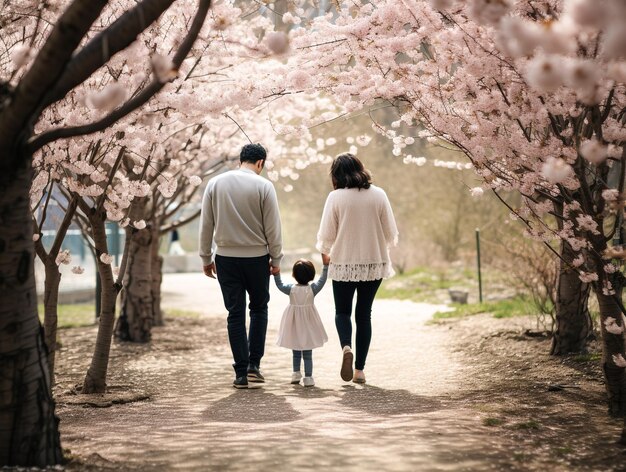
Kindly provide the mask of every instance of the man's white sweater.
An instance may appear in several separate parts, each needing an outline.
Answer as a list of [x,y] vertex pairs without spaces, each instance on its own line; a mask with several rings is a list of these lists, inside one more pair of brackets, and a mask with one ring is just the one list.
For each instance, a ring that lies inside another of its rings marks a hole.
[[[202,205],[199,242],[199,253],[205,266],[213,262],[214,254],[231,257],[256,257],[269,254],[272,266],[279,267],[282,256],[282,240],[280,216],[275,189],[270,181],[248,169],[240,168],[219,175],[210,180],[205,190]],[[213,250],[214,241],[216,246],[215,254]]]

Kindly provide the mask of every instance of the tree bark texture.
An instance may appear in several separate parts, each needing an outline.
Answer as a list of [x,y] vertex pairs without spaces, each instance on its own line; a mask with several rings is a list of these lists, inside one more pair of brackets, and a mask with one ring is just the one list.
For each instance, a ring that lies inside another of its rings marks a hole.
[[72,199],[68,206],[63,220],[57,230],[54,242],[49,252],[46,251],[40,238],[35,244],[35,250],[44,265],[45,270],[44,293],[44,328],[46,344],[48,348],[48,360],[51,379],[51,385],[54,385],[54,374],[55,356],[57,348],[58,304],[58,297],[61,275],[56,259],[59,254],[61,247],[73,218],[77,207],[77,199]]
[[[609,414],[614,417],[626,417],[626,379],[625,368],[617,366],[614,361],[613,356],[619,354],[624,355],[625,343],[625,333],[617,334],[610,333],[606,329],[605,322],[607,318],[612,317],[618,325],[624,328],[624,320],[622,313],[615,296],[608,296],[601,293],[596,293],[598,300],[600,311],[602,339],[602,366],[605,377],[608,396],[609,410]],[[618,290],[617,296],[621,297],[621,290]]]
[[164,326],[164,319],[161,304],[161,288],[163,276],[163,257],[159,254],[160,242],[160,235],[158,225],[155,230],[151,244],[151,263],[152,281],[151,279],[153,314],[153,326]]
[[[558,274],[556,300],[556,325],[552,342],[551,355],[564,355],[570,353],[584,351],[592,332],[592,322],[588,306],[588,300],[591,288],[589,284],[581,281],[578,272],[561,259]],[[576,256],[568,243],[562,242],[561,255],[566,262],[572,262]]]
[[116,336],[119,340],[137,342],[148,342],[151,338],[151,330],[153,322],[152,275],[152,257],[151,250],[154,231],[151,226],[139,230],[127,229],[127,240],[131,245],[128,256],[128,264],[124,280],[124,287],[121,300],[121,309],[116,331]]
[[33,231],[29,192],[32,175],[30,160],[25,160],[23,166],[16,169],[11,180],[0,186],[0,226],[2,230],[0,239],[0,465],[42,466],[61,463],[62,457],[55,406],[52,396],[46,349],[42,329],[37,312],[37,300],[34,273],[34,248],[32,238]]
[[110,350],[115,319],[115,311],[116,301],[119,289],[115,282],[111,265],[103,263],[100,258],[101,254],[108,252],[105,228],[106,212],[102,210],[98,211],[94,210],[89,216],[90,223],[97,256],[97,267],[101,282],[101,305],[96,342],[92,359],[83,384],[82,393],[104,393],[106,389],[106,380]]
[[48,351],[48,363],[51,381],[51,385],[54,385],[54,378],[55,356],[57,348],[58,305],[58,297],[61,275],[59,268],[55,261],[48,260],[45,264],[44,301],[44,326],[45,340]]

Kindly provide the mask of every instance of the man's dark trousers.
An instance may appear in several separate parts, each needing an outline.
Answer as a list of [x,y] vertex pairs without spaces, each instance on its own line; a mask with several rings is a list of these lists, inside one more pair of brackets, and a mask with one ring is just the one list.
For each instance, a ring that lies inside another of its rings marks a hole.
[[[230,344],[233,355],[236,377],[246,376],[249,364],[259,367],[264,351],[268,318],[269,286],[270,275],[269,270],[269,255],[257,257],[229,257],[216,255],[215,260],[217,278],[221,288],[225,306],[228,312],[227,324]],[[249,296],[250,323],[249,337],[246,332],[246,291]]]

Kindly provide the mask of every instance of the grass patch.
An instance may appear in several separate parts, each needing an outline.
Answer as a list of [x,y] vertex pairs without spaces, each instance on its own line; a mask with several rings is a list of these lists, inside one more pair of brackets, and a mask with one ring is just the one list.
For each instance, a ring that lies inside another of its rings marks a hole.
[[577,355],[572,359],[573,361],[581,363],[590,362],[595,362],[601,360],[602,355],[600,354],[602,353],[586,353],[588,354],[583,354]]
[[514,426],[515,429],[520,430],[528,430],[526,431],[534,430],[538,430],[540,429],[540,425],[537,421],[533,420],[530,420],[525,422],[519,423]]
[[173,308],[163,309],[165,318],[186,318],[197,319],[200,317],[200,313],[195,311],[185,310]]
[[513,453],[513,458],[515,461],[523,463],[524,462],[528,462],[531,458],[532,457],[528,455],[523,453],[515,452],[517,453]]
[[378,292],[378,296],[384,298],[388,298],[410,300],[418,302],[431,301],[436,291],[447,290],[454,287],[467,289],[471,286],[476,285],[471,272],[466,270],[444,269],[437,269],[418,267],[395,277],[382,285]]
[[572,453],[573,451],[573,449],[571,447],[567,446],[563,447],[559,447],[555,449],[555,452],[557,456],[561,456],[562,457]]
[[505,421],[500,418],[496,418],[491,417],[483,419],[483,425],[491,427],[503,425]]
[[[95,304],[61,304],[57,306],[58,328],[68,328],[90,326],[94,325],[95,321]],[[39,316],[42,323],[44,318],[44,308],[43,304],[38,304],[38,310]]]
[[[60,304],[57,309],[58,319],[58,329],[91,326],[95,324],[95,304]],[[170,309],[164,310],[166,318],[187,318],[196,319],[200,317],[200,313],[195,311],[175,309]],[[44,309],[43,304],[38,304],[38,310],[39,316],[42,323],[44,318]]]
[[489,302],[469,304],[452,304],[453,311],[442,312],[438,312],[433,315],[433,319],[437,320],[440,319],[459,318],[484,313],[492,313],[494,318],[507,318],[526,315],[531,311],[530,302],[523,297],[515,297],[515,298]]
[[[473,297],[477,292],[478,287],[477,274],[474,267],[461,266],[457,264],[451,264],[445,267],[418,267],[399,274],[389,280],[384,282],[376,295],[385,298],[408,300],[418,302],[445,303],[449,301],[448,289],[455,289],[466,291]],[[483,270],[482,276],[483,288],[483,293],[511,293],[511,287],[503,282],[504,278],[502,273],[494,269],[489,270]]]

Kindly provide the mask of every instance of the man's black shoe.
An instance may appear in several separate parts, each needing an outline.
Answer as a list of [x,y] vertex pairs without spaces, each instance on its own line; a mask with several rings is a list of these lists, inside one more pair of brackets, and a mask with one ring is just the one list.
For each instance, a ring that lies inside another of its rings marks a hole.
[[261,386],[259,385],[250,384],[245,376],[241,376],[236,378],[233,383],[233,387],[239,389],[259,388]]
[[248,366],[247,375],[247,380],[248,382],[257,383],[264,383],[265,381],[264,377],[261,373],[258,367],[253,365]]

